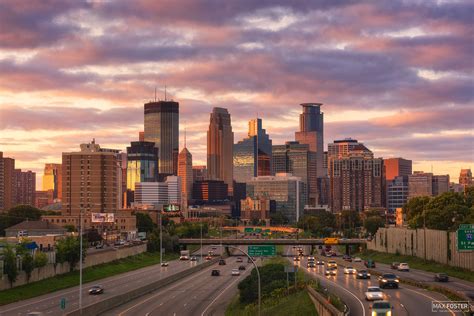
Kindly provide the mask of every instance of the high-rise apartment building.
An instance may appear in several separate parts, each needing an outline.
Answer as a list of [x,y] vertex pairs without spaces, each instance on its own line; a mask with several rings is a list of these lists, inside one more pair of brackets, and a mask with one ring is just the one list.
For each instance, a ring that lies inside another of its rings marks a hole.
[[397,176],[393,179],[387,182],[387,208],[390,213],[395,213],[397,208],[402,208],[407,201],[408,197],[409,188],[408,183],[408,174],[403,176]]
[[384,159],[384,163],[386,175],[386,180],[388,181],[392,180],[396,177],[401,176],[408,176],[412,174],[412,161],[410,160],[405,159],[401,158],[386,158],[388,159]]
[[471,169],[461,169],[459,179],[459,184],[463,186],[463,187],[470,186],[474,184]]
[[24,172],[19,169],[15,169],[14,172],[13,183],[14,181],[14,190],[15,194],[14,199],[14,205],[26,205],[35,206],[36,177],[36,173],[31,171],[26,171]]
[[39,209],[41,209],[51,204],[53,204],[54,200],[53,195],[54,191],[53,190],[50,190],[46,191],[36,191],[35,194],[35,207]]
[[177,162],[179,147],[179,102],[164,100],[166,101],[157,101],[146,103],[144,106],[144,137],[145,141],[154,142],[156,147],[158,148],[159,162],[158,166],[160,175],[163,177],[167,175],[177,175]]
[[188,202],[192,197],[193,181],[193,172],[192,159],[192,155],[186,147],[186,143],[185,146],[180,153],[178,157],[178,175],[181,180],[181,199],[183,208],[187,210]]
[[271,175],[272,170],[271,166],[272,148],[272,141],[266,133],[265,129],[262,128],[262,120],[258,118],[249,121],[249,126],[248,137],[234,145],[233,162],[234,181],[244,183],[251,180],[254,177]]
[[55,163],[49,163],[45,164],[43,177],[43,188],[42,186],[43,191],[47,191],[52,190],[53,192],[53,198],[60,200],[62,199],[62,165]]
[[127,181],[127,189],[133,191],[135,190],[135,184],[141,182],[158,182],[158,150],[153,142],[140,141],[136,141],[131,143],[131,147],[127,147],[127,173],[126,177]]
[[113,212],[121,207],[121,198],[119,193],[121,189],[121,168],[117,158],[118,150],[101,148],[94,140],[88,144],[81,144],[79,152],[62,153],[63,181],[63,208],[62,210],[64,215],[78,215],[81,211],[92,212]]
[[197,165],[199,166],[194,166],[192,167],[193,175],[193,181],[200,181],[207,180],[208,178],[207,171],[207,167],[203,165]]
[[7,210],[13,207],[15,203],[15,193],[14,179],[15,165],[15,159],[6,157],[4,157],[2,152],[0,152],[0,198],[0,211]]
[[274,176],[264,176],[254,177],[249,181],[247,183],[247,197],[254,199],[258,199],[263,198],[275,201],[275,211],[280,212],[287,217],[290,223],[296,223],[303,214],[304,208],[306,204],[306,191],[305,184],[300,177],[296,177],[290,174],[283,173],[279,173]]
[[316,187],[317,187],[316,160],[316,152],[309,150],[309,144],[301,144],[297,142],[286,142],[285,145],[272,145],[272,174],[283,173],[288,173],[301,178],[304,183],[306,184],[307,200],[310,205],[315,205],[317,201],[318,195]]
[[233,178],[233,153],[234,135],[231,124],[231,117],[227,109],[223,108],[215,107],[210,116],[210,122],[207,134],[207,162],[208,178],[211,180],[223,180],[228,186],[229,194],[232,195]]
[[356,155],[366,157],[372,157],[373,159],[373,154],[363,143],[359,143],[356,139],[347,138],[342,140],[336,140],[332,143],[328,143],[328,150],[327,154],[328,158],[328,165],[330,164],[330,160],[336,158],[340,158],[347,157],[351,155]]

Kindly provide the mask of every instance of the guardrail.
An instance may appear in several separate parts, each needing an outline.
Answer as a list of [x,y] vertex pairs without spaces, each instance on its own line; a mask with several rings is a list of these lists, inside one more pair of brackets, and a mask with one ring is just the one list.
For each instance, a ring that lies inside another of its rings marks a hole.
[[204,263],[172,275],[162,279],[129,291],[125,293],[118,294],[109,298],[88,305],[82,308],[82,311],[78,309],[71,311],[65,314],[70,316],[83,315],[92,316],[99,315],[111,309],[119,306],[139,297],[163,287],[186,277],[198,271],[200,271],[219,261],[220,257],[219,257]]
[[327,299],[310,286],[308,284],[307,289],[308,293],[314,304],[316,309],[319,316],[344,316],[349,314],[349,311],[345,312],[340,311],[335,307],[329,303]]

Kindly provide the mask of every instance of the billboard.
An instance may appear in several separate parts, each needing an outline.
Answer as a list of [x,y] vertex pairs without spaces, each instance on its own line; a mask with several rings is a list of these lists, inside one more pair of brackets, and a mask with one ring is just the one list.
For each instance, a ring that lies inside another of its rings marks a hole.
[[179,205],[169,204],[163,206],[163,210],[166,212],[178,212],[180,211],[180,207]]
[[114,213],[92,213],[91,212],[92,216],[91,222],[96,223],[114,223]]

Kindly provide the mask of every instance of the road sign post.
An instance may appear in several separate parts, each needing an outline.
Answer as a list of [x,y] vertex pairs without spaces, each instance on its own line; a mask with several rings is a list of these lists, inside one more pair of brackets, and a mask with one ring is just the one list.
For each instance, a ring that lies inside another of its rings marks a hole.
[[474,249],[474,225],[472,224],[461,224],[458,230],[457,231],[456,237],[457,241],[457,250],[461,252],[466,251],[473,251]]
[[276,256],[276,246],[274,245],[249,245],[248,248],[248,252],[250,256],[255,257],[263,257]]

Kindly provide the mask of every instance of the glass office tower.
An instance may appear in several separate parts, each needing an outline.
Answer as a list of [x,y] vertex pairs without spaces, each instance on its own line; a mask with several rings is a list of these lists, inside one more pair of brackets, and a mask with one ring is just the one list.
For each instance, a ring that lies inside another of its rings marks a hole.
[[131,142],[131,146],[127,148],[127,189],[133,191],[135,190],[135,184],[138,182],[154,182],[158,181],[158,150],[153,142],[141,141]]

